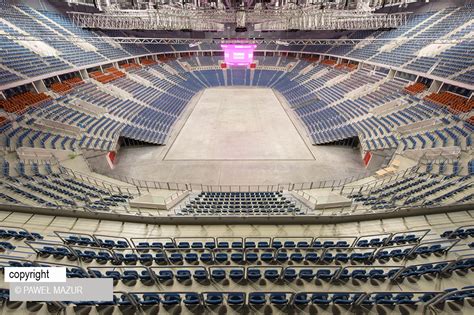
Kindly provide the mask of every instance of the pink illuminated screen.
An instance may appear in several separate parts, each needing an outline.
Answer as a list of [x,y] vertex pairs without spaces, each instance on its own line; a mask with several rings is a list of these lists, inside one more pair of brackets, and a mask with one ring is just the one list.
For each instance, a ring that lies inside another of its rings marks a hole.
[[222,44],[221,47],[224,51],[225,63],[232,65],[247,65],[253,62],[253,53],[256,47],[256,44]]

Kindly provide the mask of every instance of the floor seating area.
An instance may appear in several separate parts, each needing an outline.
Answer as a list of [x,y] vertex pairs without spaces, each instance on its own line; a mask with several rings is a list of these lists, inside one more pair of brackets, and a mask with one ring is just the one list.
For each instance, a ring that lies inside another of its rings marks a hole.
[[184,204],[186,205],[175,212],[179,215],[270,215],[296,215],[305,213],[307,209],[302,209],[301,205],[297,206],[296,201],[290,197],[284,196],[282,192],[248,192],[244,193],[232,192],[227,193],[211,192],[202,192]]

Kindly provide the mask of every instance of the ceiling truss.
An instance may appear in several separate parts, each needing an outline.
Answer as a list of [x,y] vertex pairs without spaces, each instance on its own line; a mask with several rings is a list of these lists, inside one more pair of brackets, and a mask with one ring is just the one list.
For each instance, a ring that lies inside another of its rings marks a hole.
[[67,12],[75,25],[85,28],[117,30],[169,30],[190,29],[202,31],[222,31],[227,23],[234,23],[239,26],[254,25],[256,30],[288,30],[292,29],[309,30],[357,30],[387,28],[394,28],[405,24],[410,13],[408,12],[389,14],[366,11],[348,10],[324,10],[312,8],[281,9],[275,10],[252,10],[248,11],[236,10],[179,10],[166,8],[166,10],[117,10],[94,14],[81,12]]
[[0,34],[0,39],[5,38],[18,41],[42,41],[46,43],[51,42],[73,42],[71,43],[85,42],[93,44],[96,43],[109,43],[113,42],[119,44],[189,44],[196,46],[199,44],[223,44],[227,43],[258,44],[273,44],[282,46],[293,45],[354,45],[362,42],[366,43],[379,42],[392,42],[396,41],[407,42],[407,41],[427,44],[456,44],[460,42],[470,41],[474,41],[474,38],[445,39],[433,38],[416,38],[408,40],[406,39],[379,39],[375,38],[355,39],[242,39],[211,39],[167,38],[147,38],[125,37],[108,37],[104,36],[98,37],[60,36],[50,36],[46,39],[28,35],[14,35]]

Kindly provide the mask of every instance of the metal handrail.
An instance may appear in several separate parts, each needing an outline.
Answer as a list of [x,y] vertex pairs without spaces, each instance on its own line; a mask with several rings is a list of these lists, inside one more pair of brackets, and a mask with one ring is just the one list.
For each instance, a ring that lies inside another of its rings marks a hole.
[[142,193],[139,187],[135,186],[121,186],[89,175],[76,170],[71,169],[60,165],[60,173],[71,176],[99,187],[107,189],[110,193],[115,193],[120,192],[118,193],[126,192],[131,195],[141,195]]
[[[264,191],[277,191],[281,190],[294,191],[306,189],[327,188],[335,189],[336,187],[340,187],[369,176],[373,173],[367,171],[356,175],[340,179],[336,179],[296,183],[285,183],[261,185],[213,185],[198,183],[187,183],[165,182],[138,179],[124,175],[112,174],[103,174],[109,177],[131,184],[139,188],[143,188],[149,191],[149,189],[160,189],[186,191],[226,192],[248,192],[255,191],[259,192]],[[101,170],[96,167],[90,167],[91,170],[100,174]]]

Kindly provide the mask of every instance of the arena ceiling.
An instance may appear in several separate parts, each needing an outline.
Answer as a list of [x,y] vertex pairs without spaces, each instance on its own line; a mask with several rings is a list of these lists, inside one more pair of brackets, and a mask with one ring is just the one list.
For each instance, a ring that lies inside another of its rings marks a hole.
[[[271,10],[304,8],[315,7],[319,9],[356,10],[371,10],[393,5],[400,6],[415,2],[419,2],[421,0],[62,0],[71,3],[82,4],[95,6],[102,10],[131,9],[159,9],[163,7],[171,7],[194,10],[199,9],[236,9],[248,11],[255,9]],[[424,3],[429,1],[423,0]]]
[[80,3],[95,7],[98,11],[92,14],[79,11],[69,12],[76,25],[87,28],[102,29],[176,30],[213,31],[223,31],[231,28],[239,32],[245,32],[249,30],[261,31],[316,30],[361,30],[385,28],[395,28],[405,23],[409,12],[401,12],[381,13],[375,11],[386,6],[402,6],[418,0],[266,0],[114,0],[66,0],[70,3]]

